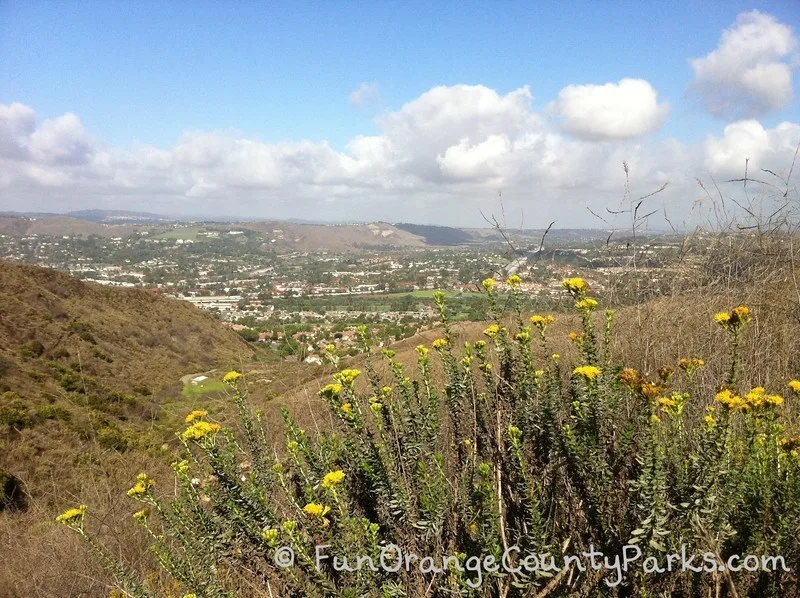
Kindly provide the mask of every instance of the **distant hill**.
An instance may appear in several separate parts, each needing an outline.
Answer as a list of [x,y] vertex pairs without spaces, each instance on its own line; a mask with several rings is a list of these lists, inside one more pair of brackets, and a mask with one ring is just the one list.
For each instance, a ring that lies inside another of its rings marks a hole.
[[430,245],[449,246],[470,244],[475,242],[476,240],[472,235],[463,229],[441,226],[422,225],[406,223],[399,223],[394,225],[397,228],[411,233],[424,238],[425,242]]

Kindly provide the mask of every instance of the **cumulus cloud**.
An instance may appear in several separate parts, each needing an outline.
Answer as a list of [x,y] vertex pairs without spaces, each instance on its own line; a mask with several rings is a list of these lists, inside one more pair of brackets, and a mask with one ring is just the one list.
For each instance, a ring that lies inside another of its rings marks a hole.
[[353,106],[359,107],[380,101],[380,93],[378,85],[375,83],[370,83],[362,82],[357,89],[350,93],[348,99],[349,103]]
[[716,49],[704,57],[689,60],[696,76],[691,89],[700,96],[706,107],[713,115],[728,119],[753,118],[788,106],[793,98],[792,71],[797,59],[798,40],[791,27],[776,20],[773,16],[755,10],[739,14],[733,28],[725,30]]
[[167,149],[140,143],[131,148],[108,147],[95,140],[70,113],[38,124],[33,109],[20,104],[0,107],[0,209],[57,210],[93,207],[142,208],[157,212],[259,217],[416,221],[480,226],[481,214],[496,211],[497,189],[502,189],[506,209],[524,212],[528,227],[560,217],[562,226],[599,225],[585,208],[597,210],[618,204],[624,181],[621,162],[630,163],[634,182],[646,194],[669,180],[669,191],[658,196],[688,203],[694,195],[686,192],[706,170],[716,174],[742,167],[745,157],[773,170],[789,163],[800,134],[800,125],[787,122],[771,130],[754,121],[736,122],[705,142],[691,147],[673,139],[642,141],[614,137],[565,135],[533,108],[531,91],[525,86],[504,94],[479,84],[434,87],[403,106],[376,119],[378,134],[357,136],[340,149],[321,141],[266,143],[238,135],[188,131]]
[[552,107],[561,120],[562,129],[567,133],[581,138],[593,140],[622,139],[636,137],[660,129],[669,113],[668,103],[659,103],[656,92],[649,82],[641,79],[623,79],[618,83],[609,83],[602,85],[570,85],[561,90]]
[[780,170],[788,166],[788,160],[800,142],[800,127],[797,123],[783,122],[773,129],[768,129],[756,120],[741,120],[725,126],[722,137],[709,136],[704,145],[705,154],[704,161],[706,167],[709,171],[723,176],[734,177],[744,175],[746,160],[749,173],[757,172],[761,169]]

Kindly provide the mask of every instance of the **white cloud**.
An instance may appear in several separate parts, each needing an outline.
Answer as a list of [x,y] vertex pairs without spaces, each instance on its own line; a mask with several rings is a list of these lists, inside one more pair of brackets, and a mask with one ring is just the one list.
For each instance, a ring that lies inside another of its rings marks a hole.
[[602,85],[570,85],[561,90],[552,107],[561,119],[561,125],[564,131],[581,138],[593,140],[620,139],[635,137],[660,129],[668,115],[669,107],[666,103],[659,103],[656,92],[649,82],[641,79],[623,79],[618,83],[609,83]]
[[690,63],[695,73],[692,90],[699,94],[708,110],[715,116],[731,119],[752,118],[789,106],[793,98],[792,79],[793,62],[797,60],[798,41],[790,26],[778,22],[773,16],[755,10],[738,15],[734,28],[725,30],[716,49],[703,58],[690,59]]
[[405,220],[480,226],[480,213],[497,211],[497,189],[502,189],[506,209],[525,213],[528,227],[559,217],[561,226],[599,225],[586,211],[587,205],[598,211],[618,205],[624,181],[621,162],[631,164],[633,184],[647,193],[669,180],[669,190],[652,201],[673,200],[686,208],[693,198],[694,177],[709,171],[722,177],[743,166],[745,156],[773,170],[789,163],[800,136],[800,125],[786,122],[771,130],[752,120],[727,126],[722,136],[691,147],[673,139],[641,141],[623,139],[589,140],[562,134],[533,108],[530,90],[524,87],[503,94],[484,86],[458,85],[432,88],[404,106],[379,118],[376,135],[355,137],[340,150],[322,142],[265,143],[239,135],[189,131],[170,148],[140,144],[128,149],[100,145],[84,130],[76,116],[69,114],[37,124],[33,109],[16,103],[0,109],[0,209],[57,210],[92,207],[139,208],[160,212],[234,216]]
[[761,176],[760,169],[764,168],[779,172],[789,167],[792,154],[800,141],[800,124],[785,122],[772,129],[767,129],[756,120],[741,120],[726,126],[721,139],[710,135],[704,145],[704,164],[709,171],[725,177],[740,177],[744,176],[746,160],[749,174],[757,177]]
[[350,93],[348,100],[351,105],[359,107],[380,101],[380,93],[378,85],[375,83],[370,83],[362,82],[357,89]]

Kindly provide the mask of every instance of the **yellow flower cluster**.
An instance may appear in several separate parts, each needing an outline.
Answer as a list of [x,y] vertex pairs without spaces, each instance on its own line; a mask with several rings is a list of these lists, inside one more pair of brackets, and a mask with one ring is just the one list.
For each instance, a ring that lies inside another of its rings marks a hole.
[[140,473],[137,477],[137,481],[135,485],[127,491],[127,495],[132,498],[138,498],[147,495],[155,483],[146,473]]
[[780,395],[768,395],[763,387],[756,387],[743,397],[737,395],[727,388],[716,395],[716,401],[721,404],[725,405],[732,410],[745,412],[752,408],[756,409],[764,407],[777,406],[782,404],[784,400]]
[[749,308],[741,304],[730,312],[722,312],[715,315],[715,322],[727,330],[732,331],[736,331],[743,325],[749,322],[752,316]]
[[491,338],[495,338],[500,332],[500,327],[496,324],[492,324],[486,328],[483,332],[483,334]]
[[788,383],[788,387],[793,391],[796,393],[800,394],[800,380],[793,380]]
[[544,331],[548,325],[554,322],[554,317],[550,315],[544,316],[538,315],[534,315],[530,317],[530,321],[538,330]]
[[344,472],[342,470],[338,470],[329,473],[324,476],[321,482],[322,487],[326,488],[330,488],[341,483],[344,480],[345,476]]
[[491,293],[494,288],[496,284],[495,280],[491,278],[488,278],[484,280],[483,279],[482,284],[483,288],[488,292],[486,293]]
[[56,521],[65,525],[71,526],[72,525],[78,525],[82,523],[87,509],[87,505],[82,505],[78,507],[70,509],[61,514],[56,517]]
[[333,398],[337,397],[341,393],[342,387],[340,384],[330,383],[332,384],[328,384],[320,390],[318,394],[327,398]]
[[517,274],[512,274],[512,275],[508,277],[507,281],[506,281],[508,285],[514,288],[518,287],[521,284],[522,280]]
[[204,410],[194,410],[188,414],[185,419],[185,423],[190,423],[197,419],[201,419],[207,416],[208,412]]
[[433,341],[432,346],[435,350],[440,350],[447,346],[448,342],[445,338],[440,338]]
[[330,507],[317,503],[308,503],[303,509],[306,514],[312,517],[322,518],[330,511]]
[[600,369],[594,366],[578,366],[573,371],[573,375],[580,376],[590,381],[594,381],[601,373]]
[[199,440],[207,436],[212,435],[219,431],[222,428],[217,424],[200,420],[195,422],[182,433],[181,437],[184,441],[193,440]]
[[277,541],[279,533],[278,529],[272,528],[265,528],[261,534],[262,538],[269,544],[273,544]]
[[150,508],[146,508],[141,510],[134,513],[133,518],[137,521],[141,523],[146,523],[147,518],[150,514]]
[[584,298],[575,303],[575,307],[582,312],[589,313],[595,310],[599,305],[597,301],[591,298]]
[[678,366],[683,370],[690,374],[696,370],[702,368],[705,364],[704,360],[697,358],[680,358]]
[[224,383],[234,385],[242,375],[240,372],[234,370],[229,372],[224,376],[223,381]]
[[338,373],[334,376],[335,380],[336,380],[343,385],[351,385],[355,380],[361,374],[360,370],[356,369],[345,369]]
[[640,390],[645,397],[652,399],[656,397],[666,389],[663,385],[646,382],[641,384]]
[[342,412],[346,414],[350,414],[352,411],[352,407],[351,403],[347,402],[347,403],[342,404],[341,409]]
[[530,338],[530,334],[527,330],[523,330],[515,335],[515,340],[523,344],[525,344],[529,342],[531,337]]
[[573,278],[566,279],[562,282],[562,286],[571,294],[576,297],[582,297],[590,288],[588,283],[582,278],[575,277]]
[[426,356],[429,352],[428,348],[423,345],[418,345],[415,350],[421,356]]
[[750,406],[757,408],[769,405],[777,406],[783,404],[784,398],[778,395],[768,395],[763,387],[756,387],[744,397]]

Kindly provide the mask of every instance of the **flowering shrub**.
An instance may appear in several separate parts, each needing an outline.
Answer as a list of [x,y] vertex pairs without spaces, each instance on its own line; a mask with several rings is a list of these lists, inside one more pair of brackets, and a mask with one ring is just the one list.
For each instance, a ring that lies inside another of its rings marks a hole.
[[[743,306],[715,317],[730,342],[730,371],[717,396],[699,396],[693,377],[706,363],[696,356],[660,368],[656,379],[614,361],[611,351],[613,313],[606,311],[601,339],[594,328],[598,303],[584,279],[563,281],[581,318],[582,330],[573,336],[581,358],[568,366],[548,349],[547,329],[554,317],[536,315],[525,321],[521,314],[519,277],[510,279],[513,331],[495,301],[495,280],[484,280],[494,321],[483,331],[487,339],[457,347],[441,293],[434,297],[444,326],[432,349],[418,345],[413,375],[388,348],[380,353],[391,371],[391,384],[381,378],[369,359],[363,369],[343,369],[318,393],[338,422],[335,432],[312,439],[285,410],[285,451],[273,452],[259,414],[250,409],[241,373],[225,375],[242,422],[238,430],[221,429],[203,410],[190,412],[182,439],[186,458],[173,464],[178,493],[168,500],[158,498],[156,482],[142,473],[127,494],[145,507],[133,515],[151,537],[158,564],[187,596],[518,596],[577,593],[581,595],[781,595],[794,578],[782,568],[770,572],[631,568],[615,586],[613,570],[585,568],[483,571],[479,580],[474,569],[404,566],[397,569],[354,565],[360,556],[379,564],[381,551],[391,543],[420,558],[451,555],[460,562],[512,554],[512,565],[528,553],[551,558],[597,550],[610,559],[635,545],[646,559],[681,553],[708,554],[721,564],[733,554],[782,555],[789,570],[800,567],[800,436],[787,425],[786,412],[797,409],[800,380],[789,381],[787,400],[775,390],[737,388],[738,342],[753,314]],[[110,565],[121,590],[134,597],[172,593],[152,577],[143,582],[96,545],[85,526],[85,506],[65,512],[58,520],[82,535]],[[445,381],[434,384],[431,360],[440,362]],[[537,364],[532,342],[551,358]],[[340,560],[316,558],[319,545]],[[360,338],[368,351],[370,342],[363,327]],[[291,566],[281,559],[291,550]]]

